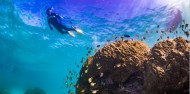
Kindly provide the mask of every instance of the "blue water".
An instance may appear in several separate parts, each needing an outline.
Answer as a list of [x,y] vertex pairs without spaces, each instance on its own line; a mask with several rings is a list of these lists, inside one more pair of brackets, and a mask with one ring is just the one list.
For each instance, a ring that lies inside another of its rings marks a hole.
[[[81,58],[87,58],[87,47],[93,47],[93,49],[99,49],[95,46],[100,44],[102,48],[106,43],[106,39],[111,39],[112,43],[114,40],[113,36],[122,36],[126,34],[131,36],[130,39],[134,39],[141,40],[136,37],[137,34],[141,37],[146,36],[147,40],[143,41],[151,47],[156,43],[161,33],[146,34],[145,31],[154,31],[158,29],[156,25],[160,25],[159,30],[167,30],[169,21],[170,22],[179,20],[178,17],[180,15],[186,23],[190,23],[190,0],[125,0],[40,0],[0,0],[0,72],[0,88],[7,88],[14,94],[22,94],[26,88],[37,87],[44,89],[49,94],[67,94],[70,88],[73,92],[75,87],[67,88],[66,86],[67,76],[72,76],[69,72],[70,70],[75,71],[76,76],[78,75],[82,65]],[[48,26],[45,12],[48,7],[54,7],[54,12],[64,17],[63,21],[68,27],[75,26],[81,28],[84,32],[83,36],[76,33],[75,39],[67,34],[62,35],[55,30],[51,31]],[[182,12],[180,14],[172,13],[173,10],[178,10]],[[71,82],[75,83],[78,77],[74,77],[73,80],[67,83]],[[169,33],[168,34],[171,38],[177,36]],[[178,34],[178,36],[187,37],[183,34]],[[79,64],[79,68],[75,66]],[[93,55],[94,51],[90,54]],[[166,37],[162,38],[166,40]]]

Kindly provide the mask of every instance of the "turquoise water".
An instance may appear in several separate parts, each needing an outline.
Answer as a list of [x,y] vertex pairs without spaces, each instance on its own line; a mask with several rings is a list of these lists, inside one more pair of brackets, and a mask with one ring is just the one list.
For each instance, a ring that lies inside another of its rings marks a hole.
[[[7,88],[14,94],[22,94],[26,88],[37,87],[44,89],[49,94],[67,94],[69,89],[66,86],[67,76],[70,76],[69,70],[75,71],[77,76],[82,65],[81,58],[87,58],[87,47],[91,47],[94,49],[99,49],[95,46],[100,44],[102,48],[106,43],[106,39],[110,39],[113,43],[114,39],[113,36],[122,36],[126,34],[131,36],[130,39],[135,39],[140,40],[135,36],[138,35],[141,37],[145,36],[147,39],[144,41],[151,47],[156,43],[161,33],[148,34],[144,31],[157,31],[157,25],[160,25],[159,30],[165,30],[169,27],[168,23],[176,22],[176,27],[183,19],[186,23],[190,23],[190,0],[145,0],[104,0],[54,0],[50,1],[28,0],[0,0],[0,45],[1,43],[0,52],[0,88]],[[59,14],[64,17],[63,22],[69,27],[73,25],[79,27],[84,31],[84,35],[80,35],[76,33],[75,39],[67,34],[62,35],[54,29],[52,32],[47,25],[45,10],[50,7],[53,7],[55,13]],[[71,82],[75,83],[77,79],[75,76]],[[182,36],[186,38],[185,34],[178,34],[177,36]],[[168,33],[171,38],[177,35],[175,35]],[[75,66],[79,64],[79,68]],[[74,91],[74,87],[70,88]],[[94,51],[90,54],[93,55]],[[181,11],[179,13],[175,11]],[[182,20],[179,20],[181,16]],[[166,40],[166,37],[162,38]]]

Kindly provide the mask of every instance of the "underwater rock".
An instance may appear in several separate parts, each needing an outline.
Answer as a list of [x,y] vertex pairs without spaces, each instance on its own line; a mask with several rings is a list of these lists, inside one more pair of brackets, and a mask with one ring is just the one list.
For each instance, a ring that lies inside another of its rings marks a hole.
[[104,47],[99,50],[94,56],[89,57],[87,61],[84,64],[80,72],[80,76],[77,82],[76,86],[76,90],[77,94],[175,94],[188,94],[189,84],[189,53],[190,47],[186,39],[179,37],[172,40],[166,40],[159,42],[151,49],[144,43],[140,41],[124,40],[126,41],[117,41],[113,43],[108,44]]
[[0,94],[10,94],[8,90],[4,89],[0,89]]
[[144,63],[147,59],[150,48],[144,43],[142,41],[138,41],[127,40],[123,41],[117,41],[113,43],[107,45],[103,48],[98,51],[93,57],[89,57],[87,61],[85,63],[80,73],[80,77],[76,86],[78,94],[90,94],[94,93],[101,94],[124,94],[128,93],[139,92],[142,90],[143,82],[143,75],[142,75]]
[[158,43],[151,49],[150,56],[145,66],[144,83],[143,90],[143,94],[188,94],[189,82],[189,53],[190,47],[185,39],[181,37],[179,37],[173,40],[168,40],[162,41]]
[[37,88],[29,88],[31,89],[27,89],[24,94],[46,94],[46,92],[41,89]]

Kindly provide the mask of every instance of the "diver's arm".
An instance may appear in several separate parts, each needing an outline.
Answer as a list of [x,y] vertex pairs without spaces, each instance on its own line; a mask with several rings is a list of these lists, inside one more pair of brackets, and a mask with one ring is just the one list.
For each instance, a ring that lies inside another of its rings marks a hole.
[[51,28],[51,24],[48,20],[48,24],[51,30],[53,30],[52,26]]
[[62,17],[61,19],[61,16],[57,15],[59,14],[56,14],[56,18],[58,18],[61,24]]

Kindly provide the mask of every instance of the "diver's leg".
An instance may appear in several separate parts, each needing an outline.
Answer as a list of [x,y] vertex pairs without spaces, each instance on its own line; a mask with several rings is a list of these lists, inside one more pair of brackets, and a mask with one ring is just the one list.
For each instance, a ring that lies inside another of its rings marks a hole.
[[62,34],[66,34],[67,32],[70,36],[75,37],[74,33],[70,31],[64,32],[66,31],[64,31],[60,28],[61,29],[56,29]]
[[75,31],[75,29],[69,28],[68,28],[64,25],[61,24],[61,28],[67,31],[69,35],[72,35],[70,36],[75,37],[74,33],[71,31]]
[[67,31],[76,31],[78,33],[83,34],[83,31],[80,29],[75,27],[71,28],[66,27],[65,25],[62,25],[62,28]]
[[75,29],[73,28],[69,28],[62,24],[61,23],[61,28],[67,31],[75,31]]
[[56,28],[58,32],[59,31],[61,34],[65,34],[67,32],[65,32],[60,28]]

